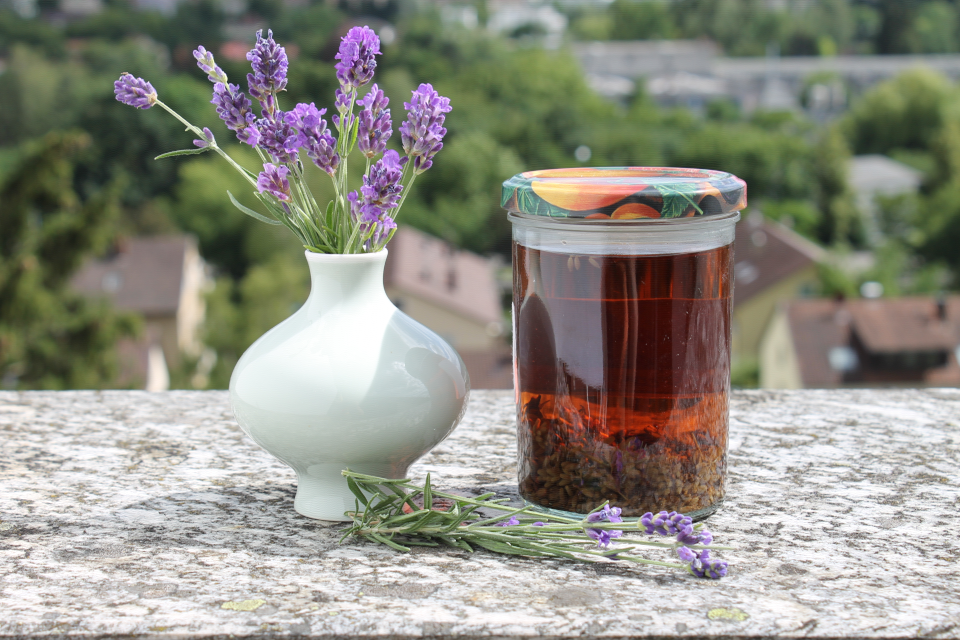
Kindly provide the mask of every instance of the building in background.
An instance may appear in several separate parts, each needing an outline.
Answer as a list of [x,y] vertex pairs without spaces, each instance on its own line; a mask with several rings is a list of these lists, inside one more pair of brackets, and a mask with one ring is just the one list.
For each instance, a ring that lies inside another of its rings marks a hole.
[[732,359],[734,364],[758,362],[760,341],[778,305],[786,301],[814,296],[819,288],[817,265],[826,255],[824,250],[781,224],[766,220],[759,212],[753,211],[736,225],[735,240],[735,279],[732,336]]
[[390,243],[384,278],[386,292],[392,301],[406,314],[436,332],[458,351],[467,366],[473,388],[513,388],[511,352],[504,338],[506,332],[499,286],[496,279],[496,264],[492,260],[456,248],[452,245],[408,226],[400,227]]
[[859,94],[876,83],[917,67],[929,68],[955,80],[960,78],[960,54],[918,55],[888,55],[780,56],[776,45],[769,47],[766,57],[726,57],[717,45],[707,40],[638,40],[625,41],[578,42],[570,46],[595,89],[611,98],[619,98],[623,81],[642,81],[649,95],[662,105],[684,106],[698,112],[709,102],[718,98],[730,99],[748,113],[758,110],[798,110],[802,107],[816,120],[826,120],[846,110],[850,94]]
[[72,279],[71,286],[77,292],[92,297],[106,297],[118,309],[136,313],[143,316],[145,331],[137,342],[122,342],[118,347],[121,359],[121,384],[133,384],[152,391],[165,390],[169,385],[169,369],[180,365],[182,355],[200,357],[202,350],[201,334],[205,315],[204,295],[211,283],[206,267],[193,236],[165,236],[125,239],[117,244],[115,250],[105,258],[85,264]]
[[960,386],[960,295],[944,298],[916,297],[845,300],[822,299],[793,301],[780,307],[764,335],[760,349],[761,372],[760,386],[772,388],[828,388],[850,386],[876,387],[881,386]]
[[850,158],[848,183],[856,198],[857,205],[865,225],[869,241],[875,245],[882,241],[878,197],[890,197],[917,193],[924,179],[923,173],[907,165],[880,154],[858,155]]

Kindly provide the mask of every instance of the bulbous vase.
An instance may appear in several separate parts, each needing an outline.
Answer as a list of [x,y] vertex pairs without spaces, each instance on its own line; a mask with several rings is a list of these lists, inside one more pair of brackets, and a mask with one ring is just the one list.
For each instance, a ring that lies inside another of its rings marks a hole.
[[298,513],[312,518],[340,521],[350,520],[343,514],[355,508],[355,499],[341,473],[344,469],[390,478],[404,478],[410,465],[441,441],[455,428],[466,410],[470,380],[460,356],[443,339],[396,308],[384,292],[383,275],[387,250],[372,254],[329,255],[306,252],[312,283],[309,297],[298,311],[258,339],[243,355],[234,369],[230,383],[231,404],[240,427],[264,449],[295,470],[298,484],[294,507]]

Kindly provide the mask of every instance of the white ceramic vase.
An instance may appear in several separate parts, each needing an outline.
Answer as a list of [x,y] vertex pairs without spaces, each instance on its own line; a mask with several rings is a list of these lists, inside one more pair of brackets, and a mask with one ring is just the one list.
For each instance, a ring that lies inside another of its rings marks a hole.
[[304,516],[327,520],[347,521],[344,512],[353,509],[356,502],[341,473],[344,468],[389,478],[404,478],[410,465],[451,433],[466,409],[470,381],[465,367],[457,352],[435,333],[403,314],[387,297],[382,283],[387,250],[372,254],[328,255],[305,252],[313,283],[308,299],[295,314],[263,335],[242,356],[231,375],[230,400],[240,426],[259,445],[295,470],[298,484],[294,508]]

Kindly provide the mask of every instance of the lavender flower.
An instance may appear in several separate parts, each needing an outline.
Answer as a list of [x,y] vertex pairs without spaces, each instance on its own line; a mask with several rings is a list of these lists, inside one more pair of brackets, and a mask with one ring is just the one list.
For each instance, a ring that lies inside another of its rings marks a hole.
[[622,509],[618,507],[610,507],[609,504],[605,504],[602,510],[591,513],[587,517],[587,522],[596,522],[607,521],[617,523],[623,522],[621,515]]
[[[602,510],[591,513],[587,517],[587,522],[592,522],[594,523],[606,521],[614,523],[618,523],[622,522],[621,509],[617,507],[611,507],[607,503]],[[623,532],[619,530],[610,530],[591,528],[585,528],[587,535],[598,542],[598,548],[605,548],[610,546],[612,539],[621,537]]]
[[359,117],[357,145],[359,150],[368,158],[372,158],[386,151],[386,144],[392,134],[392,125],[390,111],[387,107],[389,100],[375,83],[369,93],[358,102],[362,107]]
[[259,146],[265,150],[277,163],[291,163],[296,161],[298,149],[301,145],[301,134],[297,127],[297,117],[295,113],[287,112],[277,112],[273,118],[265,118],[258,120],[256,124],[260,135]]
[[340,115],[333,115],[332,120],[340,132],[348,132],[352,126],[355,117],[351,112],[351,101],[355,94],[349,92],[345,93],[340,89],[335,90],[335,107],[339,112]]
[[264,171],[259,174],[257,184],[258,189],[260,193],[267,193],[275,197],[282,202],[292,202],[289,182],[287,178],[289,171],[286,167],[266,163],[264,166]]
[[445,114],[451,111],[449,98],[440,96],[430,84],[422,84],[412,94],[411,102],[403,104],[408,113],[407,120],[400,125],[401,140],[405,152],[409,158],[413,160],[415,173],[421,173],[432,167],[432,158],[442,147],[442,140],[447,131],[443,126]]
[[361,189],[365,203],[373,204],[384,210],[396,208],[399,202],[403,187],[400,183],[403,169],[397,151],[389,150],[384,153],[383,157],[370,168],[369,175],[363,177],[363,185]]
[[606,530],[587,528],[586,532],[589,537],[597,541],[598,548],[608,548],[612,544],[612,539],[619,538],[622,536],[623,532],[619,530]]
[[684,546],[683,546],[676,549],[677,554],[682,560],[686,562],[690,562],[697,558],[697,553],[690,549]]
[[199,67],[207,74],[210,81],[214,83],[227,83],[227,76],[220,67],[216,65],[214,58],[212,53],[206,50],[203,46],[199,46],[193,53]]
[[208,127],[204,127],[202,131],[203,139],[197,139],[193,140],[193,144],[199,148],[205,148],[209,146],[214,142],[214,136]]
[[640,520],[645,529],[647,534],[657,533],[662,536],[678,534],[683,526],[692,524],[692,519],[674,511],[672,512],[661,511],[655,516],[649,512],[643,515]]
[[[217,82],[214,86],[214,91],[211,103],[215,105],[217,114],[230,130],[237,132],[237,138],[254,147],[259,141],[259,134],[253,126],[255,115],[252,110],[252,104],[245,94],[239,90],[239,85]],[[253,131],[249,131],[252,127]]]
[[519,525],[520,523],[517,517],[514,515],[509,518],[509,520],[499,522],[494,526],[498,526],[502,527]]
[[375,32],[367,26],[351,28],[347,34],[342,38],[339,51],[335,57],[339,62],[335,65],[337,77],[344,93],[349,93],[369,83],[373,76],[377,64],[374,56],[382,54],[379,49],[380,41]]
[[254,72],[247,75],[248,86],[250,94],[259,101],[266,114],[273,115],[277,108],[276,101],[276,93],[285,89],[287,82],[288,59],[284,47],[278,45],[275,41],[270,30],[265,40],[262,35],[262,30],[258,30],[256,46],[245,56],[250,63]]
[[155,89],[150,83],[141,78],[135,77],[128,73],[124,72],[118,80],[114,83],[116,99],[124,104],[141,109],[150,109],[157,101],[158,97]]
[[706,577],[713,579],[718,579],[726,575],[728,571],[728,564],[725,562],[711,559],[709,550],[705,549],[699,552],[691,550],[685,547],[681,547],[677,549],[678,556],[685,562],[689,562],[688,570],[694,575],[701,578]]
[[345,113],[350,110],[350,106],[352,94],[348,92],[345,92],[338,88],[335,92],[335,106],[340,113]]
[[391,232],[397,226],[394,220],[375,204],[364,203],[357,192],[353,191],[346,196],[349,202],[352,219],[359,224],[361,234],[366,238],[363,246],[366,251],[370,251],[376,248],[382,247],[382,242],[389,238]]
[[677,541],[686,545],[707,545],[711,544],[713,540],[712,535],[708,530],[704,529],[696,531],[692,524],[684,524],[680,529],[677,535]]
[[294,126],[298,129],[300,146],[305,149],[308,156],[316,165],[330,175],[333,176],[339,163],[339,157],[336,152],[336,140],[326,127],[326,121],[321,118],[327,109],[317,109],[314,103],[307,104],[299,103],[291,113],[294,120]]

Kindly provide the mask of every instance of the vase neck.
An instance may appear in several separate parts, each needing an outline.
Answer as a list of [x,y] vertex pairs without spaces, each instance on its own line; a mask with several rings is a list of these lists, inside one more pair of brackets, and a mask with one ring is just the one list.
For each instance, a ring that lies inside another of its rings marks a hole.
[[387,253],[386,249],[373,254],[352,254],[336,255],[305,252],[311,276],[311,291],[305,305],[312,312],[322,313],[330,308],[345,305],[361,305],[387,301],[383,280],[384,269]]

